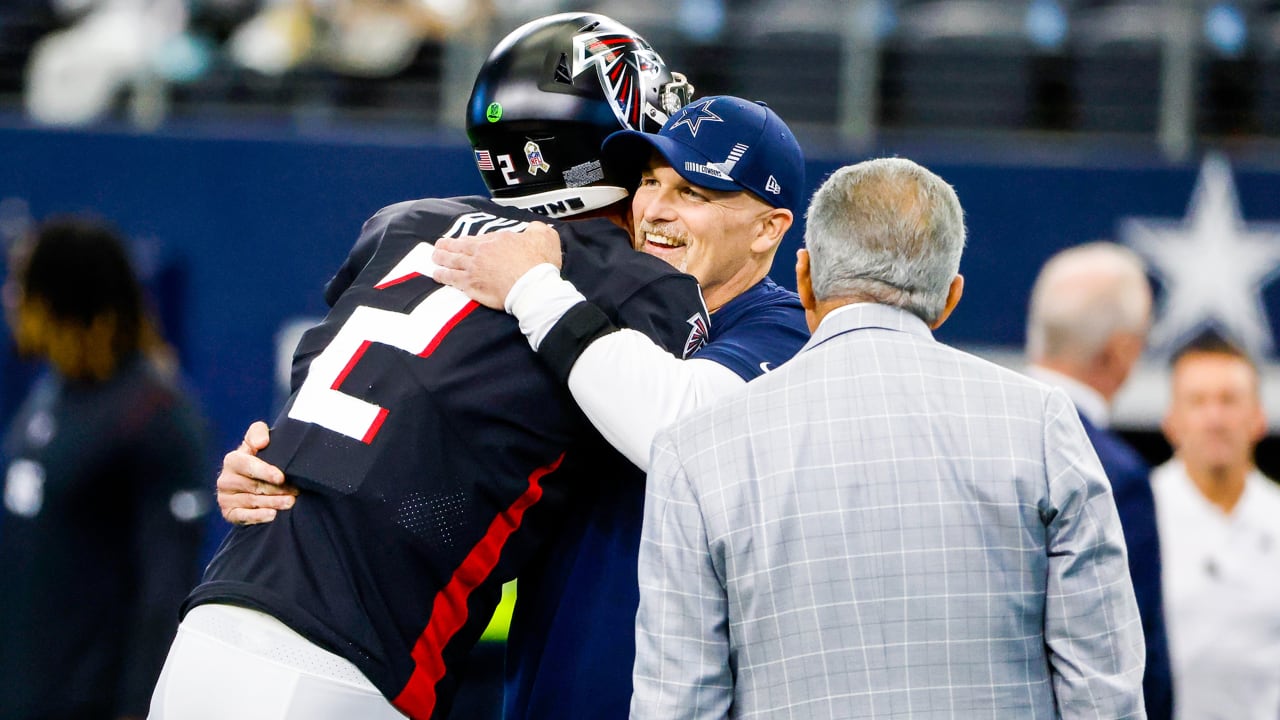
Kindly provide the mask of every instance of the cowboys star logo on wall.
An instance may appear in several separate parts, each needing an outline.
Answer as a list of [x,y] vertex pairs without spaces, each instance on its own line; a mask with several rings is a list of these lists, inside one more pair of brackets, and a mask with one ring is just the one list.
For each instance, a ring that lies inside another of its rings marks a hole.
[[661,58],[647,45],[633,35],[605,32],[586,32],[573,37],[574,54],[572,72],[574,79],[594,67],[607,94],[616,117],[629,129],[644,130],[642,120],[648,116],[660,127],[667,117],[645,100],[646,96],[656,97],[662,64]]
[[1280,223],[1248,223],[1244,222],[1230,168],[1223,156],[1208,155],[1203,164],[1184,220],[1141,218],[1124,219],[1119,227],[1122,240],[1150,262],[1163,288],[1156,321],[1150,335],[1150,346],[1159,352],[1170,352],[1205,329],[1214,328],[1258,358],[1272,354],[1274,347],[1271,327],[1261,293],[1280,271]]

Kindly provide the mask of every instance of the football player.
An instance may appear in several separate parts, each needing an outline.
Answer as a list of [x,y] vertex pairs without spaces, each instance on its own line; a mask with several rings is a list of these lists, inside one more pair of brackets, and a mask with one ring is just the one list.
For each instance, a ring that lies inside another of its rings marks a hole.
[[469,105],[468,124],[477,163],[494,197],[410,201],[385,208],[367,222],[352,252],[325,291],[332,308],[323,322],[304,335],[294,356],[293,394],[274,426],[262,459],[279,467],[301,496],[295,507],[271,523],[233,528],[183,607],[184,618],[153,697],[151,718],[433,718],[446,716],[457,682],[456,666],[478,638],[498,602],[502,582],[538,574],[529,564],[564,518],[574,492],[643,481],[642,473],[604,442],[577,408],[556,371],[536,357],[512,316],[484,308],[433,278],[432,241],[552,221],[564,243],[564,273],[593,304],[572,321],[587,329],[611,324],[637,329],[680,357],[700,348],[708,322],[696,282],[661,261],[632,251],[625,220],[627,189],[599,163],[600,141],[617,128],[654,131],[687,100],[688,87],[635,32],[601,15],[563,14],[528,23],[501,41],[480,72]]
[[[636,464],[645,468],[654,432],[683,412],[713,400],[790,358],[808,338],[803,309],[795,295],[767,277],[778,245],[803,200],[803,155],[793,135],[779,117],[764,105],[732,97],[710,97],[689,104],[673,115],[658,135],[621,132],[606,141],[603,166],[636,190],[632,203],[634,246],[696,276],[714,313],[709,343],[684,363],[638,333],[583,319],[599,316],[559,271],[561,244],[554,230],[539,225],[518,233],[500,231],[460,242],[439,240],[434,258],[458,273],[451,279],[482,303],[514,312],[541,357],[565,376],[573,395],[606,438]],[[635,655],[633,628],[638,599],[636,568],[644,489],[640,483],[601,483],[579,492],[551,550],[537,560],[537,571],[524,573],[508,642],[506,713],[507,718],[624,717],[631,694],[631,666]],[[235,489],[276,491],[234,473],[274,478],[274,471],[233,452],[219,481],[224,514],[246,520],[276,501],[271,497],[229,493]],[[246,447],[259,447],[266,439],[256,427]]]

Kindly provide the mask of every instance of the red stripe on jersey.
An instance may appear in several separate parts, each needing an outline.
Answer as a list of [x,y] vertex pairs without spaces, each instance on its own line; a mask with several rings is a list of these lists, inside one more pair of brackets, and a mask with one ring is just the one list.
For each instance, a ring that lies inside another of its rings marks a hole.
[[367,445],[371,443],[385,421],[389,413],[388,409],[381,408],[377,416],[362,439],[362,442]]
[[481,306],[476,302],[471,300],[445,324],[419,355],[421,357],[427,357],[434,351],[444,338],[453,328],[473,311]]
[[428,624],[416,642],[412,654],[416,666],[406,686],[393,701],[393,705],[414,720],[427,720],[435,710],[437,684],[446,672],[443,654],[445,647],[465,624],[468,616],[467,601],[471,593],[488,579],[498,562],[505,543],[520,526],[525,512],[540,500],[543,492],[540,482],[543,477],[557,469],[564,458],[563,454],[549,465],[536,470],[528,477],[528,487],[507,509],[495,518],[480,541],[467,555],[444,588],[436,595]]
[[385,281],[374,286],[374,289],[380,290],[405,282],[416,277],[420,277],[421,273],[414,272],[403,276]]
[[370,346],[372,342],[366,339],[348,361],[331,386],[332,390],[339,390],[346,378],[356,365]]
[[[476,302],[470,301],[444,324],[427,345],[418,355],[425,358],[431,354],[439,345],[447,334],[480,305]],[[345,379],[366,352],[372,341],[365,340],[351,357],[331,387],[335,390],[339,389]],[[361,439],[364,444],[371,444],[389,414],[387,408],[382,408]]]

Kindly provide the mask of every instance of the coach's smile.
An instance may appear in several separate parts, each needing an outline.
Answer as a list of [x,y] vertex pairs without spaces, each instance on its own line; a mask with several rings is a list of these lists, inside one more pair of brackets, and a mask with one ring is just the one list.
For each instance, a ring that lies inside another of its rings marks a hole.
[[645,232],[646,241],[650,244],[666,248],[683,247],[686,242],[682,239],[651,232]]
[[642,225],[642,236],[645,241],[640,250],[646,253],[660,258],[682,271],[688,271],[684,264],[688,238],[682,234],[672,234],[661,232],[656,232]]
[[636,249],[664,260],[677,269],[695,276],[701,285],[708,309],[714,310],[756,283],[766,274],[785,226],[773,226],[771,209],[760,199],[746,191],[718,191],[695,185],[664,162],[660,156],[655,156],[641,175],[633,199],[632,209],[636,225]]

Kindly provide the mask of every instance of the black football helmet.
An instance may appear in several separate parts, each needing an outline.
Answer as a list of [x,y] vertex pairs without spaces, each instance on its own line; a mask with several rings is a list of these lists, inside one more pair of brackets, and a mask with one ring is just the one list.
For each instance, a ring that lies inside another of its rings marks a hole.
[[494,200],[501,204],[522,207],[554,218],[601,208],[625,197],[630,189],[601,166],[600,146],[607,135],[623,128],[657,133],[669,116],[691,99],[693,89],[681,74],[670,71],[648,42],[624,25],[600,14],[564,13],[531,21],[509,34],[495,48],[479,72],[468,106],[467,127],[477,166]]

